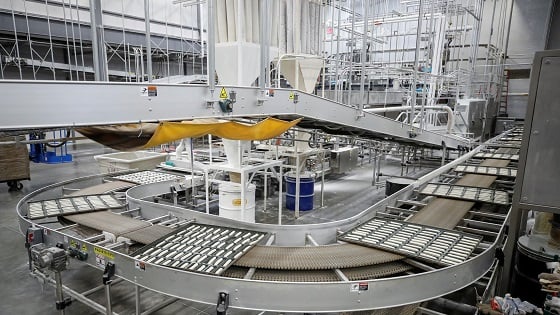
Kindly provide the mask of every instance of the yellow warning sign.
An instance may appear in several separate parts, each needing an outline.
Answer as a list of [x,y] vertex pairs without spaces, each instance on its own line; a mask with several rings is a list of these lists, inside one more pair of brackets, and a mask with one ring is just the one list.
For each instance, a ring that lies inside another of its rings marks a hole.
[[94,253],[97,255],[106,257],[110,259],[114,259],[114,254],[105,249],[100,248],[96,247],[94,247]]
[[228,98],[228,94],[225,88],[226,87],[222,87],[220,94],[220,99],[226,99]]
[[83,251],[87,251],[88,249],[87,250],[87,245],[86,244],[82,244],[81,250]]
[[292,92],[289,94],[289,100],[294,100],[295,94],[296,93]]

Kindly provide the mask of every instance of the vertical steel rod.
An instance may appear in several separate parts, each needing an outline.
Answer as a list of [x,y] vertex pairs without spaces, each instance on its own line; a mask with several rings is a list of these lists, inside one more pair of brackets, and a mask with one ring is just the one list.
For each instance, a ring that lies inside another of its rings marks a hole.
[[215,14],[216,0],[207,0],[208,8],[208,16],[207,39],[207,52],[208,74],[208,80],[210,92],[212,97],[215,89],[215,26]]
[[135,315],[140,315],[141,313],[140,296],[140,288],[139,286],[135,284]]
[[110,282],[108,282],[105,286],[106,304],[106,314],[108,315],[112,315],[111,295],[110,290]]
[[363,4],[364,6],[364,11],[363,32],[362,39],[361,56],[360,60],[361,64],[360,76],[359,109],[358,116],[363,116],[364,103],[365,93],[365,72],[366,54],[366,50],[368,29],[369,7],[369,0],[364,0]]
[[[63,290],[62,283],[61,272],[59,271],[57,271],[54,273],[56,285],[56,299],[57,303],[64,303]],[[63,315],[65,314],[64,308],[60,309],[60,314]]]
[[149,0],[144,0],[145,22],[145,33],[146,49],[147,71],[148,78],[148,82],[152,82],[152,64],[151,41],[150,19],[150,15]]
[[415,52],[414,62],[413,77],[412,86],[410,87],[412,93],[411,104],[410,126],[410,130],[413,130],[413,123],[415,115],[415,109],[417,96],[416,93],[416,87],[418,79],[418,72],[419,62],[420,48],[422,32],[423,6],[423,0],[419,0],[419,7],[417,27],[417,32]]

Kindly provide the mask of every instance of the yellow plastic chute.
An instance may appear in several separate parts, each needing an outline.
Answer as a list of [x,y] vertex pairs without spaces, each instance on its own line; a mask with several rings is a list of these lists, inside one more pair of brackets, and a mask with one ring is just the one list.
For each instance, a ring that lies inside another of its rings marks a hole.
[[[301,121],[301,118],[291,121],[285,121],[269,117],[253,125],[231,121],[211,119],[200,119],[191,121],[175,122],[164,122],[157,124],[130,124],[123,126],[110,126],[81,128],[77,130],[92,139],[103,144],[118,150],[135,150],[148,148],[186,138],[195,138],[210,134],[223,138],[234,140],[264,140],[276,137],[280,135]],[[141,135],[141,137],[135,137],[136,134]],[[120,138],[119,134],[123,137],[127,138]]]

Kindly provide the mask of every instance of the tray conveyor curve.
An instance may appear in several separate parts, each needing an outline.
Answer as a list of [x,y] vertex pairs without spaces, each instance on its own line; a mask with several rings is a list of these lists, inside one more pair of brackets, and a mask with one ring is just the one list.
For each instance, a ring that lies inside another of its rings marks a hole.
[[[250,273],[250,270],[259,264],[248,264],[244,267],[237,266],[245,259],[249,260],[250,256],[241,256],[234,267],[226,270],[222,276],[218,276],[187,271],[175,270],[166,266],[146,262],[143,270],[134,267],[138,260],[132,256],[106,248],[117,268],[117,275],[138,285],[172,296],[202,302],[214,304],[216,290],[225,290],[231,293],[234,302],[230,305],[235,308],[293,312],[304,311],[320,312],[376,309],[420,302],[457,290],[470,284],[485,274],[494,263],[494,249],[500,245],[504,231],[503,225],[491,244],[481,249],[466,261],[441,268],[409,274],[402,274],[415,269],[402,260],[401,255],[350,244],[309,247],[314,251],[330,247],[340,250],[357,248],[361,251],[379,252],[376,264],[328,265],[324,267],[337,269],[348,273],[347,278],[334,280],[332,273],[336,270],[320,270],[284,269],[273,266],[273,269],[257,268]],[[397,199],[400,195],[412,193],[413,185],[354,217],[336,223],[311,225],[311,230],[333,226],[355,227],[361,222],[366,222],[375,217],[375,208]],[[471,186],[489,187],[497,176],[466,174],[458,183],[462,181]],[[48,242],[76,241],[89,244],[88,248],[96,249],[96,244],[56,231],[51,231]],[[17,206],[20,217],[20,226],[23,232],[31,223],[22,213],[23,205],[42,191],[42,190],[24,197]],[[452,223],[447,223],[452,229],[475,203],[445,199],[450,203],[464,204],[459,208],[467,208],[460,218],[451,218]],[[257,231],[267,228],[273,232],[286,228],[259,224],[242,223],[242,226]],[[442,198],[435,199],[411,218],[426,224],[432,217],[422,215],[432,202]],[[508,160],[490,160],[481,162],[484,166],[504,167],[508,165]],[[236,223],[220,218],[211,218],[199,215],[195,218],[204,218],[220,226],[225,222],[231,226]],[[367,282],[367,290],[352,291],[353,285],[356,281]],[[180,285],[173,285],[173,283],[187,283],[198,290],[186,290]],[[258,246],[252,249],[257,252],[262,249],[274,251],[273,247]],[[288,304],[276,300],[278,294],[282,294],[283,301],[292,301]],[[171,211],[176,211],[172,206],[156,205]],[[393,294],[394,290],[404,291],[408,292],[397,295]],[[464,160],[475,154],[478,149],[466,155]],[[87,263],[99,268],[95,263],[88,258]],[[304,272],[309,274],[308,278],[298,276]],[[132,198],[128,195],[128,203],[135,204]],[[238,278],[247,269],[244,279]],[[143,191],[143,186],[137,186],[138,192]],[[433,226],[438,224],[437,220],[428,225]],[[146,185],[155,187],[161,183]],[[260,267],[270,267],[263,263]],[[418,283],[422,283],[422,288],[418,288]],[[251,250],[244,255],[251,255]],[[253,274],[247,278],[247,273]],[[294,271],[292,276],[287,274]]]

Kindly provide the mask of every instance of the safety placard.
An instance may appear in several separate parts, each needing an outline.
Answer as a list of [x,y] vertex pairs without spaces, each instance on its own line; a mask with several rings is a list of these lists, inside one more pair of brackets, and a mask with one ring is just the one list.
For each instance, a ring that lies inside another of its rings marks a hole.
[[352,292],[367,291],[369,287],[368,283],[366,282],[360,282],[358,283],[353,283],[352,282],[350,291]]
[[226,87],[222,87],[220,94],[220,99],[226,99],[228,98],[228,94],[225,88]]
[[96,254],[95,257],[96,265],[99,267],[105,267],[105,257],[99,254]]
[[157,96],[157,87],[155,86],[144,86],[140,88],[140,95],[143,96],[149,97],[153,97]]
[[115,256],[114,255],[114,254],[107,250],[102,248],[96,247],[94,247],[94,252],[96,255],[97,256],[102,256],[110,259],[113,260]]
[[135,261],[135,268],[142,271],[145,271],[145,267],[146,267],[144,262],[140,261]]

